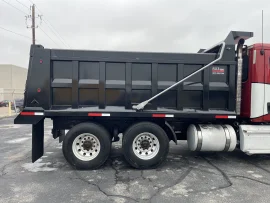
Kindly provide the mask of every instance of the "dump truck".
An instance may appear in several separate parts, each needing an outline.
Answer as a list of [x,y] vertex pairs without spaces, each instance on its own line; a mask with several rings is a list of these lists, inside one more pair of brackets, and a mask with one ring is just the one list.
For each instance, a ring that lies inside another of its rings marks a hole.
[[201,49],[196,53],[163,53],[79,50],[47,49],[40,45],[31,45],[23,109],[13,122],[17,124],[32,124],[32,162],[37,160],[44,154],[44,118],[51,119],[53,123],[52,136],[62,142],[62,150],[65,158],[75,169],[96,169],[103,165],[109,157],[112,143],[119,141],[119,135],[122,135],[122,149],[125,159],[131,166],[141,169],[154,168],[163,163],[168,154],[170,141],[187,140],[188,148],[193,151],[230,152],[238,148],[246,154],[266,154],[270,152],[270,44],[260,43],[247,46],[244,42],[253,36],[253,32],[231,31],[224,40],[207,49]]

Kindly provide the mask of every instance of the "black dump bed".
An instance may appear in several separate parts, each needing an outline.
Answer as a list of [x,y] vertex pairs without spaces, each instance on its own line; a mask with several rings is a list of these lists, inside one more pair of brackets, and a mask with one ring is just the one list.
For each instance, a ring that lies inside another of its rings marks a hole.
[[[197,53],[154,53],[132,52],[100,51],[66,50],[50,49],[46,49],[39,45],[32,45],[30,55],[30,59],[25,96],[25,108],[30,109],[34,107],[38,107],[43,109],[48,112],[67,111],[75,112],[92,109],[103,112],[109,109],[113,109],[125,112],[133,112],[132,106],[140,103],[152,97],[187,76],[218,58],[221,46],[215,46],[211,49],[205,51],[201,50]],[[221,59],[215,64],[196,74],[180,84],[150,102],[145,106],[144,111],[171,112],[175,112],[179,113],[189,111],[204,113],[208,113],[214,111],[226,112],[229,114],[235,114],[236,84],[236,73],[235,44],[240,37],[245,39],[251,37],[253,33],[245,32],[231,32],[224,41],[225,43],[224,52]]]

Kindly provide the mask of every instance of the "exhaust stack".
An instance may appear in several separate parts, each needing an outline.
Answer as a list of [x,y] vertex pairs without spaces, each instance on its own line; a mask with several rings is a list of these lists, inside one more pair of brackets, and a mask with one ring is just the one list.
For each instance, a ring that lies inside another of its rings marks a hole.
[[241,100],[242,82],[242,76],[243,60],[242,56],[243,50],[243,46],[245,41],[244,39],[240,39],[238,42],[237,49],[237,77],[236,94],[236,114],[239,115],[240,115],[241,107]]

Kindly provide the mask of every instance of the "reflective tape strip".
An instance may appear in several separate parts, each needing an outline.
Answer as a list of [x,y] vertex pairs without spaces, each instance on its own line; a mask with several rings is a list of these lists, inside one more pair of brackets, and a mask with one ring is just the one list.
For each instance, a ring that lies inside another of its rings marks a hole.
[[152,117],[159,118],[172,117],[174,117],[174,115],[172,114],[152,114]]
[[35,112],[21,112],[20,115],[27,116],[34,116],[35,114]]
[[108,113],[102,113],[102,116],[110,116],[110,114]]
[[215,118],[220,119],[234,119],[237,117],[235,116],[221,115],[216,115]]
[[104,117],[102,116],[107,117],[111,115],[108,113],[88,113],[88,116],[95,117]]
[[21,112],[20,115],[25,116],[42,116],[45,114],[42,112]]
[[229,117],[226,115],[216,115],[215,118],[220,119],[227,119]]
[[35,115],[42,116],[45,114],[42,112],[35,112]]
[[166,117],[174,117],[174,115],[170,114],[166,114],[165,118]]

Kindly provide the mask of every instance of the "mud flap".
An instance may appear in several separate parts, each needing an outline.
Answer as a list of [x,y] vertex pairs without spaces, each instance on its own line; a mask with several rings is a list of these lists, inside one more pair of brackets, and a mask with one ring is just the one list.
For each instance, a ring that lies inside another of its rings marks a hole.
[[167,126],[171,133],[173,137],[172,136],[174,143],[175,141],[176,146],[177,144],[177,137],[173,129],[170,124],[166,121],[165,122],[166,127]]
[[32,163],[33,163],[41,157],[43,156],[44,152],[44,119],[41,119],[37,124],[33,124],[32,127]]

